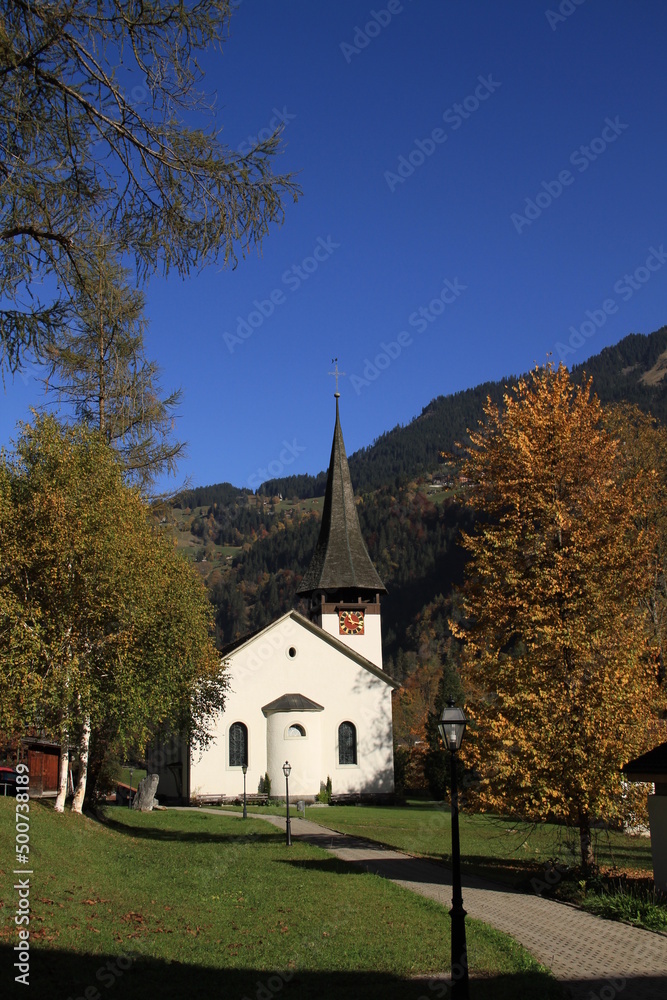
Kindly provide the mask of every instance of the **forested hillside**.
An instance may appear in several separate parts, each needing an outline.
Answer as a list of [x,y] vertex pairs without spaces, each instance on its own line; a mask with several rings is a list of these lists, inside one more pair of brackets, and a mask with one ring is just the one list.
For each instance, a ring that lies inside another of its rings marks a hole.
[[[482,414],[483,407],[488,395],[499,404],[507,386],[517,382],[513,376],[501,381],[484,383],[476,387],[447,396],[440,396],[429,403],[415,419],[405,426],[398,426],[382,435],[370,445],[349,456],[350,473],[357,493],[364,493],[389,485],[396,486],[437,468],[440,452],[452,450],[455,442],[465,440],[468,427],[475,428]],[[298,475],[266,481],[257,492],[265,496],[275,495],[309,497],[323,495],[326,483],[326,469],[316,476]]]
[[663,423],[667,423],[667,383],[665,379],[667,372],[667,326],[648,336],[640,334],[630,334],[616,345],[604,349],[587,360],[584,364],[573,367],[572,372],[573,376],[580,379],[584,372],[593,377],[595,391],[603,403],[624,401],[635,404],[645,411],[649,410]]
[[[415,419],[405,426],[398,426],[382,435],[370,445],[354,453],[349,459],[351,475],[357,493],[368,492],[389,484],[396,485],[435,469],[439,451],[451,451],[456,441],[465,441],[467,429],[476,427],[487,397],[499,404],[507,387],[517,383],[514,375],[501,380],[483,383],[473,388],[433,399]],[[630,334],[613,347],[608,347],[572,369],[574,379],[581,379],[585,373],[593,376],[595,389],[603,403],[625,400],[652,412],[663,422],[667,420],[667,358],[660,358],[667,350],[667,326],[650,335]],[[303,498],[322,496],[326,481],[326,469],[316,476],[298,475],[266,481],[259,489],[260,494],[267,497],[278,494]]]
[[[458,501],[452,467],[441,457],[478,424],[487,395],[499,403],[512,378],[435,399],[406,427],[396,427],[350,457],[350,471],[357,495],[361,525],[370,553],[389,592],[383,602],[384,650],[387,669],[402,681],[447,642],[447,616],[452,614],[456,587],[462,580],[464,560],[457,540],[466,515]],[[256,495],[227,483],[198,488],[181,495],[167,514],[180,546],[197,564],[207,582],[216,612],[217,639],[221,647],[248,631],[263,626],[295,605],[296,589],[312,555],[317,540],[326,475],[325,470],[317,476],[294,476],[265,483]],[[592,374],[594,389],[604,403],[628,399],[667,422],[667,327],[649,336],[633,334],[572,370],[576,380]]]

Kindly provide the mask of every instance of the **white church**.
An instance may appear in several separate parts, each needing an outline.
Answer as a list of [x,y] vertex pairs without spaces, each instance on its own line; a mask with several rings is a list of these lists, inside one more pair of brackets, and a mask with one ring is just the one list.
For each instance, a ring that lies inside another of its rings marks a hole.
[[165,760],[161,753],[153,765],[160,777],[158,794],[162,799],[188,801],[232,798],[243,795],[243,765],[247,766],[247,793],[258,793],[268,773],[272,796],[285,796],[284,762],[290,763],[289,798],[313,799],[330,777],[333,796],[388,797],[394,792],[391,690],[400,686],[383,670],[380,597],[387,592],[373,564],[361,534],[339,418],[339,395],[336,391],[336,417],[319,541],[297,594],[309,601],[308,617],[292,610],[267,626],[232,643],[221,652],[229,680],[224,712],[214,721],[214,739],[201,756],[185,745]]

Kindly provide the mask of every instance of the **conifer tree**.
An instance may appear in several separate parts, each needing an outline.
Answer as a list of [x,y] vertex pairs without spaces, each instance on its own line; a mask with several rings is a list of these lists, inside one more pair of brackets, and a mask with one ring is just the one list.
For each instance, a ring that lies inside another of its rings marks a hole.
[[201,93],[200,55],[225,40],[232,8],[231,0],[143,0],[8,0],[0,14],[0,241],[2,252],[0,271],[0,368],[17,369],[26,350],[39,354],[69,320],[74,285],[83,268],[94,259],[100,229],[112,233],[117,251],[135,260],[138,279],[174,270],[182,275],[212,260],[230,265],[261,243],[272,224],[283,221],[285,197],[296,199],[300,190],[290,175],[273,174],[273,158],[280,148],[278,131],[241,155],[221,144],[214,106]]
[[175,411],[180,399],[179,390],[162,398],[159,380],[160,370],[156,364],[147,360],[144,349],[144,299],[141,291],[131,287],[130,275],[117,259],[108,242],[100,238],[91,266],[85,265],[77,278],[69,323],[45,352],[48,373],[44,381],[47,391],[70,407],[80,421],[98,432],[102,440],[114,447],[120,457],[126,481],[137,484],[146,492],[161,473],[175,471],[177,458],[185,446],[171,438]]

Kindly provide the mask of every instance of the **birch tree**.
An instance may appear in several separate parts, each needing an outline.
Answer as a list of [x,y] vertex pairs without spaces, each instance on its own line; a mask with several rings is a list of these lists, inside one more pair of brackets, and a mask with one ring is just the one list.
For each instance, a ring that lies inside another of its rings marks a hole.
[[[0,678],[0,727],[11,734],[23,734],[31,728],[62,741],[61,774],[67,775],[67,756],[71,748],[79,759],[79,774],[73,808],[80,812],[86,791],[87,765],[91,743],[100,732],[117,747],[141,751],[159,723],[187,733],[194,743],[206,743],[210,717],[223,706],[225,684],[213,642],[211,608],[202,582],[150,519],[150,513],[136,491],[125,486],[117,456],[97,435],[82,427],[61,428],[53,418],[42,417],[24,428],[13,455],[2,457],[0,513],[0,651],[4,668]],[[64,806],[63,788],[56,805]]]

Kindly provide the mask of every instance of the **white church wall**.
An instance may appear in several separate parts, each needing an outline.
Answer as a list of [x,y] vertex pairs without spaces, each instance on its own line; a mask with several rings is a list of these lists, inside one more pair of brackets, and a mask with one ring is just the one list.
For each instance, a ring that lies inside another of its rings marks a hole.
[[[277,712],[271,714],[266,721],[267,741],[267,770],[271,781],[272,795],[282,795],[285,791],[285,778],[282,768],[285,761],[289,761],[292,769],[289,782],[290,797],[300,795],[312,795],[315,788],[319,792],[322,751],[321,746],[320,712]],[[289,728],[300,725],[306,735],[298,737],[289,734]]]
[[[242,769],[229,766],[229,729],[233,722],[242,721],[248,728],[248,792],[257,792],[260,779],[269,770],[273,795],[284,794],[283,761],[288,758],[293,768],[290,778],[290,794],[317,795],[321,782],[331,777],[334,794],[355,793],[386,793],[394,791],[391,707],[391,686],[290,616],[285,616],[229,656],[230,687],[224,712],[216,719],[214,742],[199,760],[191,760],[191,795],[241,795],[243,788]],[[323,712],[285,713],[292,721],[301,722],[311,736],[302,744],[285,738],[286,723],[270,726],[260,708],[287,693],[298,693],[323,706]],[[357,728],[358,751],[356,765],[338,765],[338,727],[342,721],[351,721]],[[314,738],[319,728],[319,740]]]
[[382,669],[382,653],[381,618],[380,614],[366,614],[364,620],[364,635],[340,635],[338,614],[322,614],[322,628],[359,654]]

